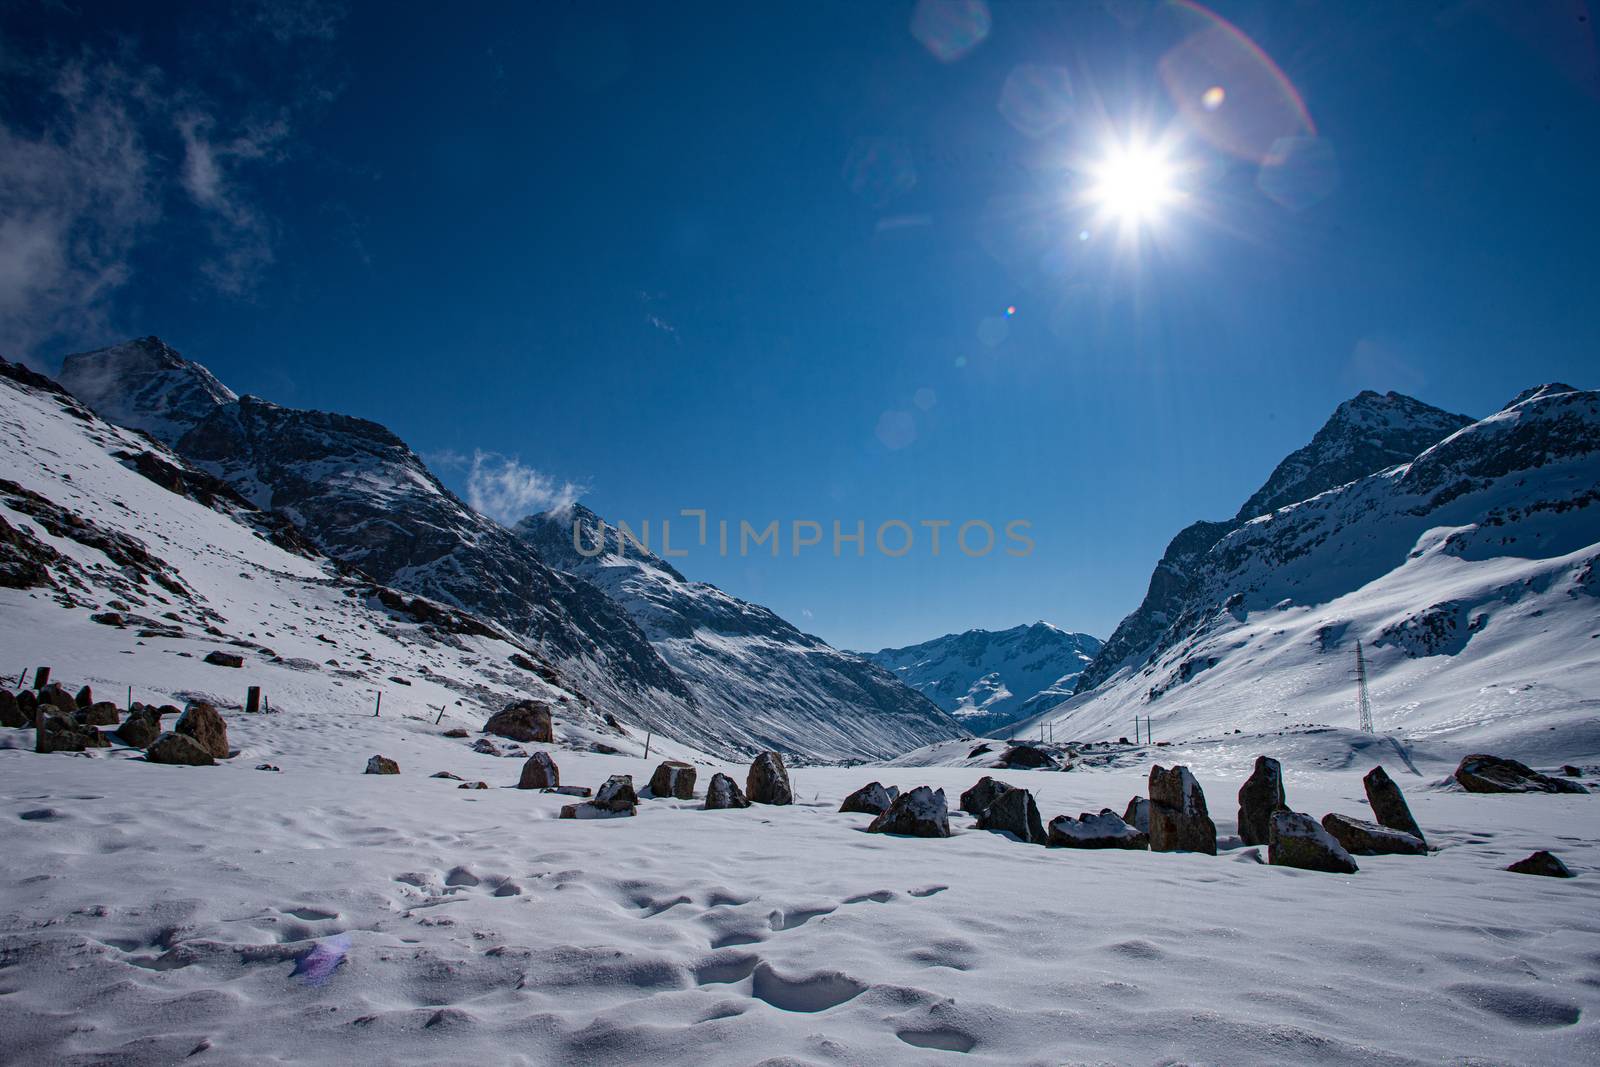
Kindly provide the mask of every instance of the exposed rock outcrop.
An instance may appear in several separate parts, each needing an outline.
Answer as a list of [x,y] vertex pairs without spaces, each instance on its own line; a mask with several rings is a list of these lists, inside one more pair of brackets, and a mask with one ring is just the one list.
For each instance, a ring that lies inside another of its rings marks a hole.
[[1409,833],[1336,813],[1329,813],[1323,817],[1321,824],[1348,852],[1357,855],[1426,855],[1427,847],[1422,839]]
[[552,712],[549,705],[531,700],[521,700],[509,705],[489,718],[482,727],[482,732],[526,743],[550,743],[554,742]]
[[1051,756],[1039,748],[1029,745],[1017,745],[1007,750],[1000,758],[1001,765],[1013,769],[1057,769],[1058,765]]
[[972,787],[960,795],[960,810],[976,816],[980,815],[1003,794],[1015,787],[985,775]]
[[396,775],[400,773],[400,768],[398,762],[390,758],[379,755],[373,755],[367,762],[364,773],[368,774],[391,775]]
[[215,763],[212,753],[191,736],[168,731],[161,734],[146,750],[145,759],[151,763],[172,765],[209,766]]
[[1557,857],[1544,849],[1533,853],[1529,856],[1510,865],[1505,870],[1515,873],[1563,878],[1575,877],[1572,871]]
[[1549,793],[1586,793],[1587,789],[1575,782],[1542,774],[1515,760],[1484,754],[1475,754],[1464,757],[1454,773],[1455,780],[1469,792],[1484,793],[1544,792]]
[[874,781],[857,790],[844,799],[839,809],[840,813],[857,813],[879,815],[886,811],[898,794],[898,789],[894,787],[887,789],[879,782]]

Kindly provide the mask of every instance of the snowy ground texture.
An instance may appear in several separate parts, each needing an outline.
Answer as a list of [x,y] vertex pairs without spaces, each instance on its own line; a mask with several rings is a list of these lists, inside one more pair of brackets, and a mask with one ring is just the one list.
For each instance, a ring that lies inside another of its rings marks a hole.
[[[803,768],[794,772],[797,805],[708,812],[697,801],[643,800],[637,818],[558,821],[561,797],[513,789],[522,760],[479,755],[422,719],[372,716],[338,693],[324,707],[229,719],[235,758],[211,769],[148,765],[120,747],[85,757],[0,749],[0,830],[7,860],[0,878],[0,1060],[25,1063],[312,1062],[599,1064],[992,1063],[1594,1063],[1600,1056],[1600,850],[1593,839],[1600,796],[1477,796],[1444,787],[1454,751],[1381,745],[1357,754],[1338,731],[1133,752],[1098,770],[1005,772],[966,766]],[[1034,789],[1044,816],[1121,807],[1144,788],[1150,754],[1194,766],[1224,842],[1221,856],[1042,849],[979,830],[958,813],[947,841],[865,835],[868,816],[836,813],[841,797],[867,781],[943,787],[952,802],[984,772]],[[1234,794],[1258,750],[1283,758],[1290,804],[1301,811],[1365,813],[1360,774],[1382,753],[1437,852],[1425,858],[1361,857],[1361,872],[1346,877],[1270,867],[1234,840]],[[565,783],[597,786],[611,773],[631,773],[642,790],[655,761],[575,751],[559,722],[555,757]],[[1516,875],[1498,869],[1540,847],[1555,850],[1579,876],[1565,880]],[[367,757],[380,752],[400,761],[400,776],[362,775]],[[491,784],[480,792],[426,776],[442,769]],[[31,741],[32,731],[0,731],[12,743]]]

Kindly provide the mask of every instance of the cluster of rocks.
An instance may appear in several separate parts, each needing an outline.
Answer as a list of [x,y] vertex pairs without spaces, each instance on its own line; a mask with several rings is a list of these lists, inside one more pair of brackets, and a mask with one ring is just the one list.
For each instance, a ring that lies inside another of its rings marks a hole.
[[[96,701],[89,685],[82,686],[74,695],[58,683],[50,683],[38,689],[0,690],[0,726],[34,729],[36,753],[77,752],[112,746],[113,741],[145,752],[145,759],[150,763],[203,766],[231,756],[225,720],[210,703],[195,701],[182,711],[173,705],[149,705],[134,701],[125,716],[113,701]],[[171,730],[164,729],[163,720],[170,716],[174,721]]]

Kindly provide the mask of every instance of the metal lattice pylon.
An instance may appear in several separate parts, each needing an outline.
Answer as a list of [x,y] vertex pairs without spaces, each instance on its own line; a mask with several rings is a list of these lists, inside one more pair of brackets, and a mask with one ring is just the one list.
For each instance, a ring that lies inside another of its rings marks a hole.
[[1368,691],[1366,666],[1361,643],[1358,639],[1356,646],[1356,666],[1355,670],[1358,690],[1359,725],[1361,730],[1370,733],[1375,732],[1373,723]]

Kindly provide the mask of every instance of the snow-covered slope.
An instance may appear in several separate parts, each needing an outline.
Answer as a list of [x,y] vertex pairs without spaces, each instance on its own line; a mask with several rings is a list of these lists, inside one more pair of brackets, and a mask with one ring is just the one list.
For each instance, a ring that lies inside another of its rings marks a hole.
[[[560,705],[562,720],[605,731],[603,719],[587,710],[580,695],[527,643],[479,618],[379,585],[319,554],[286,526],[148,438],[104,422],[64,391],[24,368],[0,362],[0,641],[13,667],[51,665],[62,680],[90,683],[121,699],[130,685],[137,700],[181,703],[186,695],[207,695],[222,708],[242,706],[247,685],[259,685],[274,709],[372,708],[381,689],[389,714],[418,714],[472,726],[513,699],[532,696]],[[244,655],[242,669],[206,664],[205,654],[218,650]]]
[[1152,716],[1157,740],[1312,722],[1354,727],[1358,718],[1353,671],[1357,640],[1365,647],[1374,717],[1378,730],[1418,738],[1468,739],[1534,754],[1552,745],[1592,752],[1600,738],[1600,393],[1551,385],[1527,392],[1500,412],[1454,433],[1412,460],[1240,525],[1200,557],[1191,570],[1186,610],[1169,625],[1149,661],[1125,663],[1100,686],[1047,713],[1057,738],[1130,735],[1133,716]]
[[[680,736],[705,746],[732,735],[760,746],[846,758],[867,751],[884,757],[962,732],[963,727],[882,668],[802,632],[766,608],[739,600],[710,584],[688,581],[666,561],[642,546],[620,541],[617,530],[582,504],[525,519],[514,530],[544,561],[595,584],[628,614],[692,691],[705,720]],[[604,544],[604,552],[587,557],[574,546],[574,526],[585,552]]]
[[1415,457],[1420,452],[1473,420],[1435,408],[1402,394],[1365,391],[1341,405],[1307,445],[1286,457],[1230,521],[1197,521],[1175,535],[1152,574],[1145,599],[1114,631],[1101,653],[1078,678],[1075,691],[1083,693],[1099,685],[1123,666],[1141,663],[1154,652],[1168,626],[1192,607],[1194,573],[1207,552],[1229,533],[1251,519]]
[[888,648],[862,655],[890,671],[960,720],[969,731],[978,734],[995,731],[1070,697],[1078,677],[1104,644],[1089,634],[1069,632],[1042,621],[1001,631],[971,630],[900,648]]
[[[766,609],[745,603],[709,586],[688,582],[655,559],[636,576],[654,591],[642,596],[573,553],[569,539],[520,536],[472,510],[446,489],[404,442],[379,424],[343,415],[298,410],[200,387],[215,377],[152,339],[65,359],[63,378],[95,389],[95,395],[260,506],[286,517],[320,550],[385,582],[462,608],[498,623],[545,654],[587,700],[626,721],[725,754],[775,746],[793,755],[821,759],[881,758],[961,731],[959,726],[890,675],[798,631]],[[112,384],[125,366],[130,388],[120,392]],[[146,413],[138,405],[147,396],[163,403]],[[164,403],[175,394],[189,399],[181,408]],[[154,382],[147,371],[153,363],[162,369]]]

